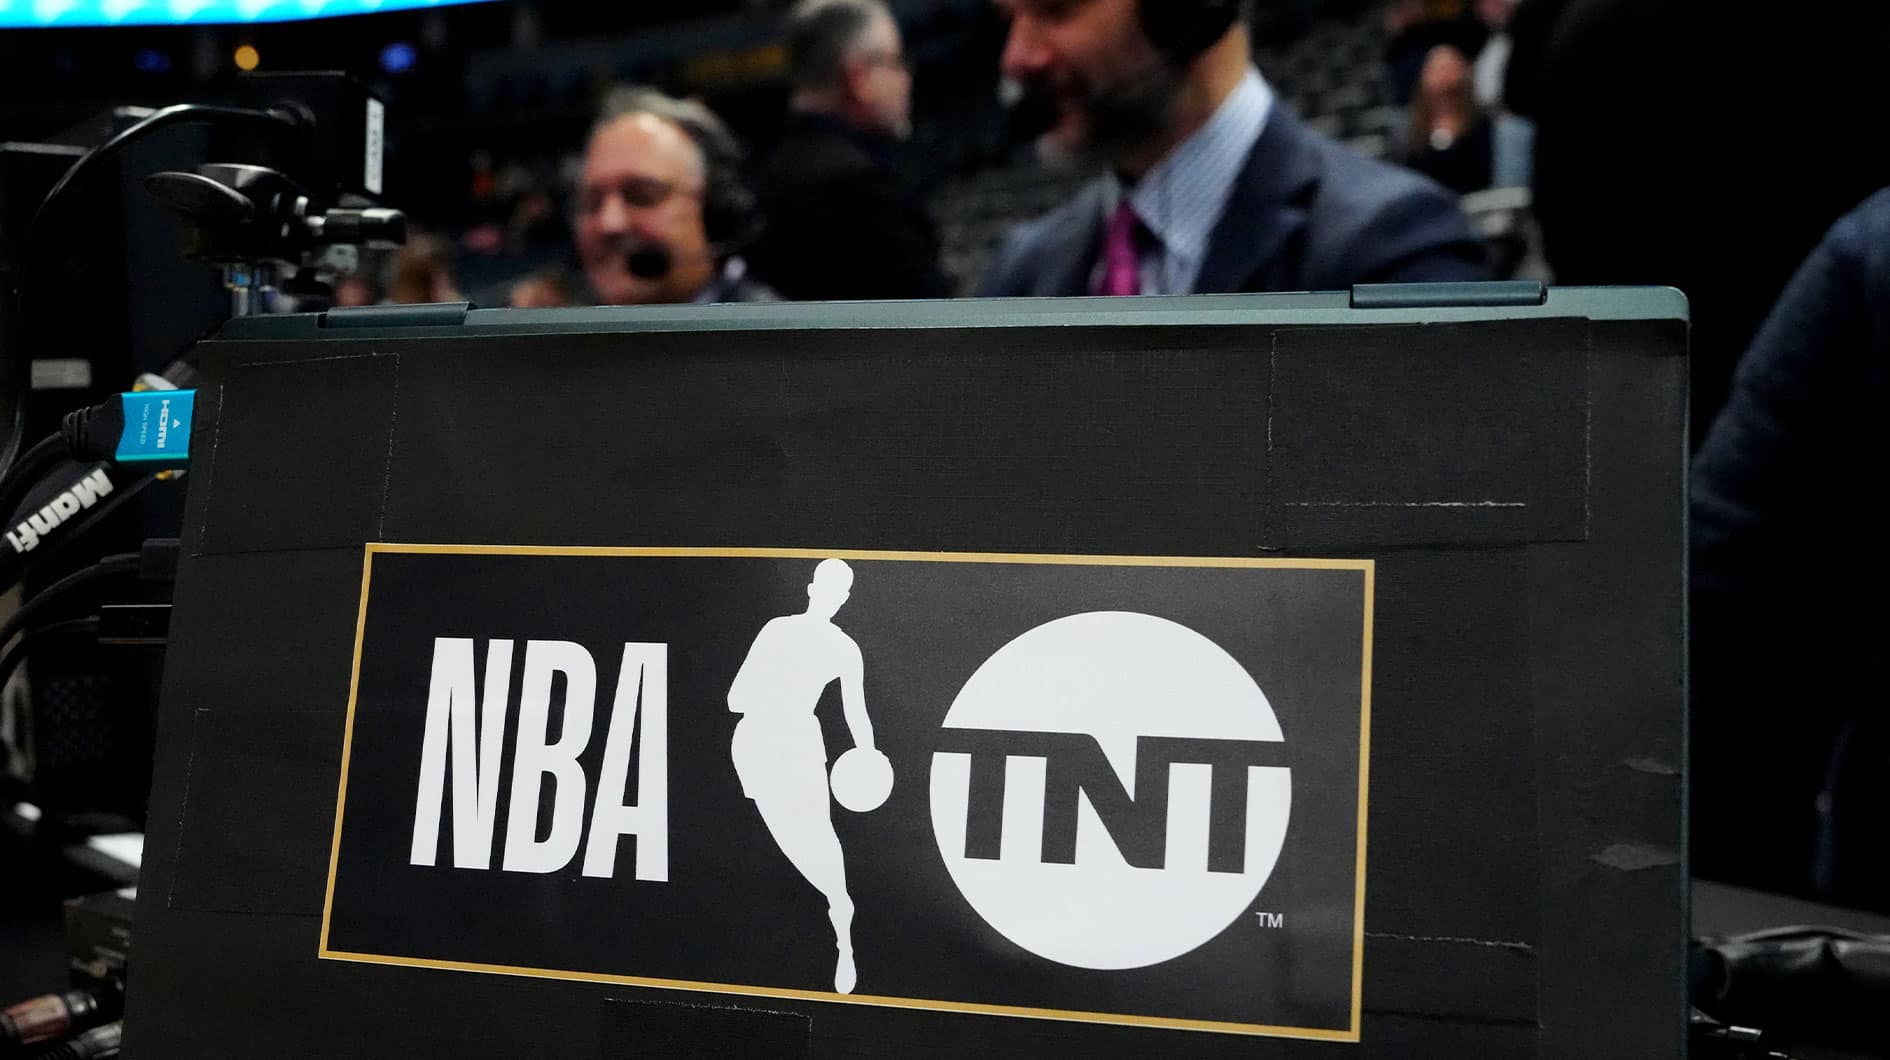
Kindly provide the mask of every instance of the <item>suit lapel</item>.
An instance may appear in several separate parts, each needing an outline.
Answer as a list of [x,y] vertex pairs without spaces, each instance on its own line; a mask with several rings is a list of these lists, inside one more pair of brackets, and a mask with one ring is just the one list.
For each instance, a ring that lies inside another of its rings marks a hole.
[[1090,294],[1090,278],[1098,255],[1101,236],[1104,191],[1102,181],[1098,179],[1085,186],[1081,193],[1067,206],[1061,222],[1048,225],[1048,239],[1041,259],[1055,266],[1039,271],[1030,294],[1041,296],[1074,296]]
[[1308,130],[1277,101],[1237,180],[1214,230],[1194,288],[1197,293],[1225,293],[1253,289],[1250,280],[1278,258],[1305,223],[1304,194],[1319,181],[1319,166]]

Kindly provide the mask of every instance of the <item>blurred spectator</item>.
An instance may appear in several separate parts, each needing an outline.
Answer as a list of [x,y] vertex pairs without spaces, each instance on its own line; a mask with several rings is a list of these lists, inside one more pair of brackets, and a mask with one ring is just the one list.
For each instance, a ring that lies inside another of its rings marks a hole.
[[1474,68],[1475,99],[1478,107],[1489,113],[1502,105],[1504,83],[1513,43],[1506,29],[1518,0],[1476,0],[1476,16],[1490,31],[1490,37],[1476,57]]
[[1384,24],[1388,40],[1386,59],[1395,104],[1405,106],[1411,102],[1426,62],[1437,46],[1451,46],[1466,58],[1480,55],[1490,35],[1490,27],[1479,15],[1478,0],[1390,0],[1385,7]]
[[471,176],[470,181],[470,196],[476,202],[483,202],[496,197],[497,178],[493,169],[493,162],[490,152],[483,150],[475,150],[470,159]]
[[337,308],[357,307],[377,304],[379,300],[372,283],[367,277],[358,272],[341,277],[334,283],[332,305]]
[[881,0],[804,0],[789,16],[787,39],[789,75],[794,87],[786,130],[761,179],[760,192],[767,229],[749,254],[757,273],[788,298],[812,300],[945,297],[953,285],[940,271],[937,227],[894,166],[896,144],[910,135],[909,105],[912,85],[897,24]]
[[741,181],[742,150],[718,118],[699,102],[677,100],[647,88],[619,88],[609,95],[588,143],[575,224],[578,254],[595,300],[605,304],[625,304],[775,300],[775,293],[747,276],[746,262],[733,251],[753,234],[756,210],[752,194]]
[[513,308],[554,308],[571,306],[577,304],[577,296],[571,285],[569,275],[563,266],[553,265],[535,271],[514,285],[509,295],[509,305]]
[[1692,499],[1692,827],[1695,870],[1706,877],[1890,909],[1890,718],[1884,711],[1890,630],[1880,603],[1890,592],[1890,576],[1875,555],[1883,527],[1874,518],[1886,478],[1885,418],[1890,416],[1890,191],[1885,189],[1836,224],[1795,276],[1740,363],[1727,404],[1714,421],[1694,465]]
[[1534,125],[1508,104],[1509,68],[1516,47],[1511,28],[1520,0],[1477,0],[1477,17],[1492,30],[1490,38],[1476,57],[1473,70],[1476,102],[1489,124],[1492,137],[1490,186],[1527,188],[1533,179]]
[[525,253],[536,247],[561,240],[565,233],[564,222],[549,191],[539,188],[534,188],[521,195],[514,206],[506,227],[504,251],[511,254]]
[[434,235],[415,232],[394,254],[388,300],[396,304],[411,304],[462,301],[465,297],[458,291],[453,274],[452,247],[445,239]]
[[[1535,209],[1558,284],[1671,284],[1686,293],[1692,306],[1691,419],[1696,444],[1725,400],[1734,364],[1799,263],[1836,219],[1890,178],[1890,3],[1816,0],[1780,5],[1742,0],[1527,0],[1515,13],[1510,106],[1533,108],[1536,127]],[[1545,42],[1533,70],[1523,65],[1525,18],[1549,24],[1531,31]]]
[[1053,151],[1079,151],[1107,162],[1111,170],[1064,206],[1012,233],[981,290],[990,295],[1062,295],[1344,289],[1358,282],[1479,279],[1485,276],[1484,251],[1451,196],[1421,176],[1357,156],[1309,128],[1276,102],[1271,88],[1252,66],[1249,37],[1235,4],[1095,0],[1074,6],[1061,0],[999,0],[1012,22],[1002,62],[1004,75],[1055,99],[1054,122],[1044,141]]
[[1503,32],[1509,43],[1505,60],[1501,96],[1504,107],[1511,113],[1530,119],[1539,111],[1539,76],[1556,25],[1573,0],[1518,0],[1505,22]]
[[1448,44],[1433,48],[1425,63],[1413,98],[1405,163],[1461,195],[1486,188],[1492,185],[1493,145],[1491,125],[1479,107],[1473,90],[1472,69],[1461,52]]

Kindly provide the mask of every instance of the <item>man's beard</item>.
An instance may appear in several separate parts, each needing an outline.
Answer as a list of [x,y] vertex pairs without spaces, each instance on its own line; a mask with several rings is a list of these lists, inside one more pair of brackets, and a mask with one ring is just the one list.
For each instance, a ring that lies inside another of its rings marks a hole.
[[1052,93],[1062,107],[1073,101],[1081,112],[1082,129],[1077,137],[1059,136],[1056,127],[1039,139],[1039,155],[1048,163],[1060,167],[1085,168],[1112,163],[1158,138],[1170,125],[1184,82],[1183,72],[1157,60],[1143,70],[1125,75],[1101,87],[1078,82],[1055,87],[1040,86],[1033,90]]

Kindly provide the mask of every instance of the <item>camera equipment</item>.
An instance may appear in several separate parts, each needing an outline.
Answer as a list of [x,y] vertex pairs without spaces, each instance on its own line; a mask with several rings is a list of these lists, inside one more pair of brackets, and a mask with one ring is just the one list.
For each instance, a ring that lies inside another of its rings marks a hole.
[[192,172],[162,171],[144,180],[146,189],[185,223],[185,250],[189,259],[219,266],[232,299],[230,315],[241,316],[266,310],[285,270],[291,293],[325,295],[335,278],[355,271],[360,247],[390,249],[405,241],[405,219],[399,211],[383,208],[317,208],[307,191],[280,171],[259,165],[212,163],[199,166]]
[[[153,653],[101,653],[95,645],[163,645],[168,630],[169,578],[182,505],[173,492],[150,488],[176,477],[188,451],[192,370],[178,352],[231,317],[323,304],[330,284],[357,268],[359,249],[397,246],[406,237],[404,216],[383,204],[386,110],[364,86],[338,73],[245,76],[220,101],[119,109],[51,144],[0,144],[0,433],[0,590],[20,583],[24,601],[0,629],[0,682],[32,662],[31,710],[3,728],[22,746],[25,774],[0,779],[42,811],[35,826],[39,856],[52,857],[78,834],[135,827],[143,819],[158,668]],[[62,389],[31,389],[34,362],[76,367]],[[115,393],[135,377],[137,392]]]
[[[0,424],[0,469],[10,465],[19,445],[53,426],[46,418],[82,401],[96,401],[143,372],[156,372],[231,315],[231,296],[217,294],[220,276],[174,267],[183,259],[231,267],[245,294],[241,312],[270,312],[276,271],[292,279],[307,270],[301,297],[322,293],[312,285],[353,269],[347,248],[399,242],[402,226],[395,211],[378,212],[384,191],[385,107],[362,84],[336,72],[246,75],[217,103],[187,102],[157,109],[119,108],[94,123],[44,144],[0,144],[0,282],[9,297],[0,303]],[[174,217],[185,193],[170,179],[156,198],[141,189],[151,174],[180,172],[222,184],[252,200],[252,226],[233,214],[233,202],[207,217],[186,218],[188,254],[176,249]],[[79,387],[59,409],[28,408],[34,361],[76,366]],[[250,186],[260,175],[213,168],[217,165],[273,170],[281,177],[267,188]],[[267,232],[262,222],[296,222]],[[281,193],[273,214],[268,198]]]

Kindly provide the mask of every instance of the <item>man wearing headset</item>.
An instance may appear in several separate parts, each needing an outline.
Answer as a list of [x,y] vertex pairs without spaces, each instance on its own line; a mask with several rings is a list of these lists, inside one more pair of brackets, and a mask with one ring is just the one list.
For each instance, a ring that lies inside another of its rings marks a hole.
[[1062,207],[1013,231],[980,289],[985,295],[1174,294],[1205,292],[1344,289],[1361,282],[1454,281],[1486,278],[1484,252],[1450,194],[1419,175],[1360,157],[1312,130],[1286,110],[1254,67],[1241,0],[995,0],[1010,21],[1002,72],[1047,105],[1053,123],[1038,145],[1046,154],[1092,158],[1107,164],[1107,172]]
[[748,277],[739,251],[758,229],[754,198],[741,181],[741,147],[707,107],[642,88],[618,88],[608,96],[588,143],[576,208],[575,230],[580,261],[595,301],[604,304],[772,301],[775,293]]

